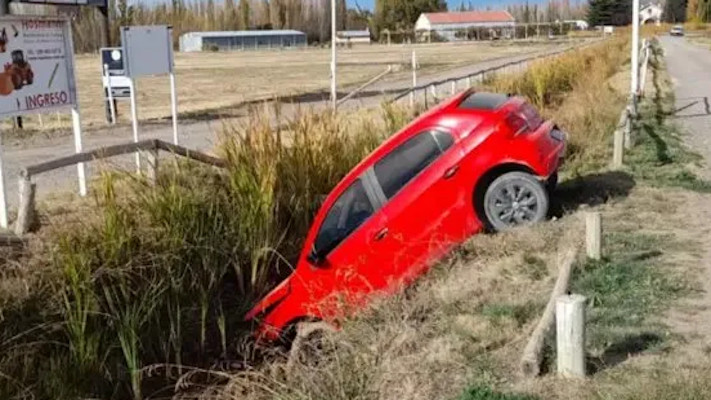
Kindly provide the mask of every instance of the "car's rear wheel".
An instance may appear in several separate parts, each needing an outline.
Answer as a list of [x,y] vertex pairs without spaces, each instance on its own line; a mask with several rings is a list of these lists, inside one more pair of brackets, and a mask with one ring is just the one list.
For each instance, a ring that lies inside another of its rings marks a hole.
[[519,226],[533,224],[543,221],[547,216],[549,205],[549,195],[544,184],[530,174],[522,172],[508,172],[495,179],[486,190],[483,207],[489,228],[495,231],[504,231]]

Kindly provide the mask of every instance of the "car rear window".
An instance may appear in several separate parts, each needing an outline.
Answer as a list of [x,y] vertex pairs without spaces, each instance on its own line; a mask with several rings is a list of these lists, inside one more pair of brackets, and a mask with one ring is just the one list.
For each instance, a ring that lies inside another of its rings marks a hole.
[[502,106],[509,98],[508,95],[496,93],[482,92],[476,92],[471,94],[462,101],[459,106],[460,109],[475,110],[483,110],[490,111],[495,110]]
[[[425,131],[411,138],[402,144],[375,164],[374,169],[375,174],[385,196],[390,199],[423,170],[439,157],[444,150],[452,145],[453,141],[448,133],[437,131]],[[435,135],[446,135],[446,137],[439,137],[435,140]]]

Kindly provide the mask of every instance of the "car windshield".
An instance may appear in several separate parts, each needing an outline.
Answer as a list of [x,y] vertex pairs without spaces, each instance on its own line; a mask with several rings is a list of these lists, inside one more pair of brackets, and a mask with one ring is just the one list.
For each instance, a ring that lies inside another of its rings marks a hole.
[[334,249],[355,230],[359,227],[374,213],[374,209],[367,195],[362,181],[359,179],[346,189],[336,201],[328,212],[314,242],[313,250],[316,255],[325,256]]

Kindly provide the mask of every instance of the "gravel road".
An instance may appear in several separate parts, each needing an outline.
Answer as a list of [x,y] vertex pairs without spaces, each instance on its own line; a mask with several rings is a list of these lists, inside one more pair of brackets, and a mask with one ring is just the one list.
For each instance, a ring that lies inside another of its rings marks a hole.
[[[54,158],[70,155],[74,153],[73,139],[68,134],[52,138],[37,138],[4,144],[3,155],[8,203],[11,209],[17,205],[17,176],[22,167]],[[181,121],[179,128],[180,144],[190,148],[206,151],[213,149],[221,121],[214,119],[202,121]],[[426,84],[438,80],[470,74],[535,55],[558,51],[572,45],[564,42],[544,51],[490,60],[469,66],[459,67],[420,77],[418,84]],[[37,196],[40,201],[50,193],[62,190],[77,190],[76,167],[69,167],[43,174],[34,178],[37,185]],[[368,89],[369,95],[347,102],[342,108],[356,108],[376,106],[388,97],[382,93],[408,89],[412,82],[408,79],[377,84]],[[132,137],[130,127],[123,126],[110,129],[103,129],[85,134],[83,146],[84,150],[94,149],[99,147],[129,142]],[[140,139],[157,138],[172,142],[172,129],[169,123],[153,123],[140,126]],[[325,108],[330,103],[325,99],[313,99],[307,103],[298,105],[285,104],[282,108],[283,115],[287,117],[294,114],[299,107]],[[132,168],[132,156],[113,158],[105,162],[113,167],[124,168]],[[87,165],[88,178],[92,177],[100,163]]]

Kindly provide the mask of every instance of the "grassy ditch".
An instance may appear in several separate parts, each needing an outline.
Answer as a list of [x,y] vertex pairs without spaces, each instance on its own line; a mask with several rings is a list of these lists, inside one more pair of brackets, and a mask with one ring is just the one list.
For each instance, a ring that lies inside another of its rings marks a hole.
[[[328,193],[348,170],[412,116],[409,111],[386,107],[376,113],[368,112],[359,117],[304,114],[283,131],[275,130],[266,119],[255,116],[247,126],[226,127],[219,151],[229,164],[225,172],[186,163],[165,165],[155,187],[138,178],[122,174],[106,174],[92,203],[79,205],[88,213],[49,218],[49,226],[41,234],[44,241],[21,259],[6,259],[5,285],[0,293],[0,398],[74,399],[79,398],[138,398],[172,395],[177,383],[181,390],[223,383],[213,391],[226,398],[384,398],[417,394],[414,398],[451,397],[459,396],[470,381],[493,385],[501,379],[498,366],[501,361],[489,353],[506,352],[536,316],[553,274],[548,256],[566,224],[547,226],[531,242],[523,231],[509,236],[478,238],[424,283],[347,324],[338,346],[339,361],[322,369],[306,368],[286,379],[280,363],[266,363],[265,370],[227,377],[217,370],[234,368],[230,361],[252,357],[242,342],[248,329],[239,321],[251,304],[290,270],[321,195]],[[605,82],[625,59],[624,41],[612,41],[549,61],[568,72],[551,74],[544,61],[522,76],[502,76],[490,83],[496,88],[515,87],[560,120],[562,126],[571,133],[571,175],[589,167],[601,150],[620,109],[609,104],[622,99],[617,95],[603,107],[588,108],[589,101],[614,89],[589,80],[592,75]],[[483,388],[470,396],[491,398]],[[590,122],[590,112],[599,118]]]
[[187,370],[186,366],[209,367],[220,360],[234,360],[243,356],[239,341],[249,329],[240,322],[247,309],[280,277],[289,272],[321,194],[327,193],[351,167],[408,118],[400,110],[385,108],[379,116],[345,120],[309,114],[297,119],[289,132],[274,132],[265,119],[255,118],[250,126],[226,129],[220,151],[229,164],[225,172],[189,163],[166,165],[154,188],[145,180],[122,174],[108,174],[96,189],[95,203],[74,218],[63,216],[42,233],[46,246],[21,263],[42,266],[40,270],[17,269],[6,278],[29,288],[23,293],[5,297],[0,333],[0,398],[12,398],[26,393],[45,399],[102,398],[137,398],[161,392]]
[[[400,399],[460,398],[465,399],[528,399],[533,397],[494,391],[514,378],[519,354],[526,337],[544,306],[556,273],[554,260],[560,236],[571,244],[581,239],[573,218],[567,218],[557,223],[497,236],[477,236],[417,285],[392,298],[384,299],[357,318],[347,322],[341,332],[327,337],[328,348],[335,348],[335,356],[326,358],[317,366],[301,365],[285,373],[285,365],[278,362],[270,363],[259,370],[233,376],[226,385],[209,391],[203,398],[239,399]],[[556,68],[569,69],[568,74],[549,74],[543,61],[531,70],[545,75],[539,78],[533,73],[497,77],[488,83],[488,87],[503,90],[508,85],[516,85],[524,95],[527,83],[536,79],[550,95],[542,99],[546,115],[567,114],[571,122],[564,126],[578,145],[571,149],[572,161],[566,175],[573,176],[607,162],[597,158],[604,154],[624,100],[611,85],[586,79],[591,73],[606,83],[615,73],[616,67],[625,61],[625,42],[613,42],[552,60]],[[563,209],[576,209],[590,200],[589,193],[581,195],[576,190],[576,195],[563,199]],[[613,92],[611,105],[591,110],[584,102]],[[601,119],[591,126],[587,110]],[[607,175],[603,174],[588,180],[607,180]],[[595,62],[588,52],[601,55]],[[630,187],[622,187],[615,192],[628,192]]]

